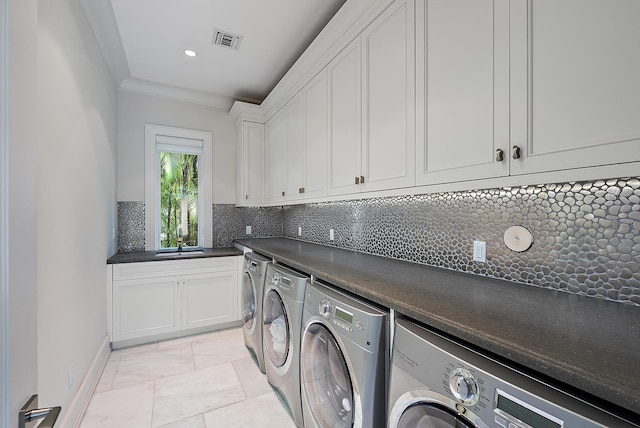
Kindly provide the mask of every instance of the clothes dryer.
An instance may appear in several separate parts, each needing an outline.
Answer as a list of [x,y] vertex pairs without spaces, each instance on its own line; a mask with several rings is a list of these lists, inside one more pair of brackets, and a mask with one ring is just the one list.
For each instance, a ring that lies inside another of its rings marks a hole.
[[386,395],[389,360],[388,355],[387,339],[389,313],[335,289],[316,281],[307,287],[304,309],[301,357],[301,386],[303,417],[306,428],[325,428],[358,427],[373,428],[386,426]]
[[514,368],[407,320],[396,320],[389,390],[389,428],[426,428],[430,427],[485,428],[578,427],[582,428],[625,427],[634,427],[638,426],[602,410],[530,375],[526,375]]
[[264,299],[263,306],[263,346],[265,357],[265,367],[268,381],[284,399],[290,410],[295,423],[299,427],[303,427],[302,411],[301,407],[299,362],[300,356],[300,341],[302,321],[303,304],[308,277],[281,265],[272,264],[267,267]]
[[271,260],[257,253],[251,252],[244,255],[244,269],[243,278],[241,286],[241,305],[243,324],[243,332],[245,344],[254,354],[259,368],[261,372],[265,373],[264,357],[262,339],[262,308],[267,265],[270,264]]

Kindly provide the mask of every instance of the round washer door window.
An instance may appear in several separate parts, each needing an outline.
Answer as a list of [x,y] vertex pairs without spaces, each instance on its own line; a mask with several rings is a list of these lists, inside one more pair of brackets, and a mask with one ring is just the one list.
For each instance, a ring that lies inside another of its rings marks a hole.
[[459,416],[451,410],[443,406],[424,403],[417,403],[404,410],[397,424],[397,428],[477,428],[477,426],[470,421]]
[[271,288],[265,296],[263,307],[263,346],[271,361],[276,367],[280,367],[285,364],[289,351],[290,336],[289,327],[286,310],[283,302],[279,294]]
[[244,325],[247,330],[251,330],[255,322],[256,314],[256,295],[254,282],[249,272],[245,272],[241,290],[242,314]]
[[301,350],[301,366],[302,388],[313,417],[318,426],[325,426],[334,428],[351,427],[353,423],[353,392],[350,375],[347,367],[345,358],[332,333],[324,325],[317,323],[313,323],[307,329],[304,334]]

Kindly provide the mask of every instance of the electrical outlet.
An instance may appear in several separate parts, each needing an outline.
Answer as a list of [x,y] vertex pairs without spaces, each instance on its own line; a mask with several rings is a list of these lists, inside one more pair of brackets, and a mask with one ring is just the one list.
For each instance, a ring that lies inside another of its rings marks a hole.
[[333,241],[335,237],[334,230],[335,229],[330,229],[329,234],[329,238],[332,242]]
[[298,236],[301,236],[302,234],[302,228],[300,225],[298,228]]
[[68,368],[68,388],[69,390],[73,387],[74,383],[74,374],[73,369],[74,371],[74,366],[72,363]]
[[247,227],[246,225],[246,235],[251,235],[252,233],[252,226],[248,225]]
[[486,243],[482,241],[474,241],[473,244],[473,261],[484,263],[486,262]]

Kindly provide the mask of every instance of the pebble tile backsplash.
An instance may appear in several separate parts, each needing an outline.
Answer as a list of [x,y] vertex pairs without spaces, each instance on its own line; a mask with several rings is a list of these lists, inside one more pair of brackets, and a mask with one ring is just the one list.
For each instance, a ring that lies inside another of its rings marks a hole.
[[[245,226],[252,225],[252,237],[271,237],[282,236],[404,260],[601,298],[640,306],[640,178],[622,178],[617,179],[529,186],[309,204],[270,208],[238,208],[231,204],[214,204],[213,209],[213,233],[214,247],[229,247],[235,238],[246,237]],[[119,202],[118,251],[138,251],[130,248],[144,248],[144,203]],[[533,234],[533,245],[526,252],[514,252],[505,245],[502,234],[512,225],[522,225]],[[472,258],[473,241],[486,241],[486,263],[475,262]],[[334,241],[329,239],[329,229],[334,229]]]

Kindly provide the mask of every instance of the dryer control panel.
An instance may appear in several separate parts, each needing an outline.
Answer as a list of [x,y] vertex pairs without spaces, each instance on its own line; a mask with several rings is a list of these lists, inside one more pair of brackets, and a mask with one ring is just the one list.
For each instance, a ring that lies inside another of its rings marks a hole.
[[389,316],[381,311],[339,291],[320,284],[316,281],[312,285],[307,287],[304,304],[304,309],[307,316],[322,320],[325,325],[332,328],[334,332],[357,343],[362,347],[371,351],[376,351],[385,345],[381,342],[380,331],[386,331],[385,326]]

